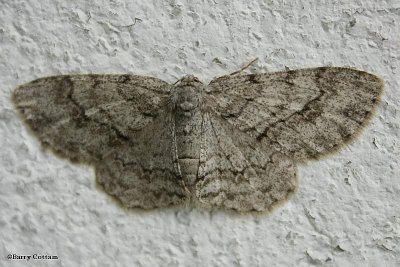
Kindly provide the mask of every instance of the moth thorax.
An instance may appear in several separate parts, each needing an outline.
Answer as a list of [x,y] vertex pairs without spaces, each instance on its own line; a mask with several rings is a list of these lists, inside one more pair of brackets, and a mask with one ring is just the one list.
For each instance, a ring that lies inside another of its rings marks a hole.
[[180,115],[188,116],[192,116],[200,105],[201,101],[201,87],[197,81],[195,84],[187,84],[175,87],[173,94],[173,101],[176,112]]

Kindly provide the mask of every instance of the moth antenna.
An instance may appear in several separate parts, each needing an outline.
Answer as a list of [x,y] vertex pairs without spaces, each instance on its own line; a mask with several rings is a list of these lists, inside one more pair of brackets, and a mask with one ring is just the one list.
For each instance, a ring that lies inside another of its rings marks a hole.
[[254,59],[250,62],[244,66],[239,70],[231,73],[229,75],[233,76],[234,75],[238,74],[242,72],[248,68],[255,63],[258,59],[259,58],[256,58]]

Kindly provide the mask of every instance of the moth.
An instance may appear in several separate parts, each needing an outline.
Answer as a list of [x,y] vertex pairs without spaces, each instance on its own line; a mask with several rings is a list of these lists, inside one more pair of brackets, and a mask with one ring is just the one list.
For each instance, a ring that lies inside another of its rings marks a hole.
[[356,69],[334,67],[321,67],[269,73],[228,75],[213,79],[207,86],[190,74],[172,84],[148,76],[104,74],[66,75],[41,78],[20,86],[13,92],[12,100],[27,124],[45,147],[74,162],[86,163],[94,166],[97,181],[107,193],[119,199],[125,207],[151,209],[191,202],[201,206],[222,208],[240,211],[266,211],[289,198],[297,187],[296,164],[313,159],[317,159],[336,150],[353,139],[369,121],[378,103],[383,90],[383,81],[376,76]]

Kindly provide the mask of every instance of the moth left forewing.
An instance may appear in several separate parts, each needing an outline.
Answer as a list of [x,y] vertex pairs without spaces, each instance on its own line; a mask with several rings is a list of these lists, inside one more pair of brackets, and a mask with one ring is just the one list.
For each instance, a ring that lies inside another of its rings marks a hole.
[[129,140],[131,134],[141,129],[153,121],[159,114],[160,110],[169,94],[170,85],[162,80],[146,76],[103,74],[105,75],[89,74],[87,75],[64,75],[41,78],[19,86],[13,93],[13,102],[27,124],[43,144],[59,154],[72,160],[80,162],[91,162],[99,159],[112,148]]
[[187,192],[182,185],[180,175],[176,170],[173,143],[172,115],[169,100],[170,85],[162,80],[146,76],[106,74],[102,75],[67,75],[42,78],[20,86],[14,91],[13,98],[15,105],[27,123],[42,143],[59,154],[75,161],[89,163],[95,166],[97,180],[104,188],[107,193],[116,197],[127,207],[138,207],[147,209],[179,204],[186,200]]
[[204,113],[202,133],[203,137],[203,158],[200,163],[199,181],[196,185],[196,195],[199,203],[208,206],[213,206],[241,211],[264,211],[285,200],[294,190],[296,186],[296,169],[294,163],[288,158],[273,149],[269,149],[262,144],[258,144],[248,136],[223,120],[219,115],[212,112]]

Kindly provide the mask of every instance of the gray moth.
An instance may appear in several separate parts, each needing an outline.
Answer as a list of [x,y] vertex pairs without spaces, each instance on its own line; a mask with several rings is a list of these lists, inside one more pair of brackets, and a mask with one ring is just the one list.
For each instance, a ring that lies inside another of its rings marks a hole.
[[183,77],[174,84],[169,84],[159,79],[145,76],[108,74],[66,75],[41,78],[20,86],[13,92],[13,101],[27,124],[45,146],[61,156],[76,162],[86,163],[94,166],[97,180],[107,193],[119,199],[125,207],[151,209],[190,202],[205,207],[214,207],[244,211],[266,211],[289,198],[297,187],[296,164],[312,159],[316,159],[336,150],[353,139],[369,121],[380,99],[383,89],[383,81],[376,76],[356,69],[333,67],[321,67],[269,73],[228,75],[216,78],[206,85],[191,75]]

